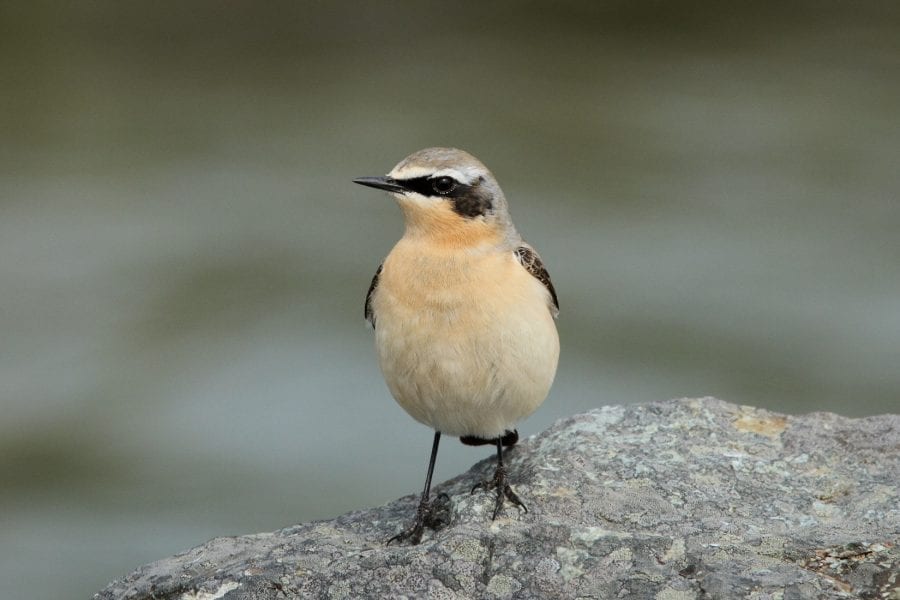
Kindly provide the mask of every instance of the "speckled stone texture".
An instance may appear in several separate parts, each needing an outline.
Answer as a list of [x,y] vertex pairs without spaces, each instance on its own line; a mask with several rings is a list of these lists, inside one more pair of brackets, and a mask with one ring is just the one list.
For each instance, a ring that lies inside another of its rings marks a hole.
[[701,598],[865,598],[900,600],[900,415],[850,419],[827,413],[787,416],[706,398],[630,406],[610,406],[562,420],[545,432],[520,442],[508,455],[514,486],[530,510],[525,515],[509,505],[494,523],[489,519],[494,497],[486,493],[469,494],[472,485],[493,473],[493,459],[480,462],[467,473],[436,487],[450,496],[450,524],[438,531],[428,531],[420,546],[385,547],[384,541],[409,523],[418,498],[409,496],[380,507],[350,513],[332,520],[303,524],[272,533],[220,539],[141,568],[95,595],[96,599],[236,600],[290,598],[647,598],[662,600]]

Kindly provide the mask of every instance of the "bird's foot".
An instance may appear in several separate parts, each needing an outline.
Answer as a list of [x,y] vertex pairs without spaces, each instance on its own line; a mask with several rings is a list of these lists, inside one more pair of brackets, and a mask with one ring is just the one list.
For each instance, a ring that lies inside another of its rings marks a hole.
[[421,500],[416,512],[416,519],[412,526],[387,540],[386,546],[394,542],[400,543],[409,542],[412,546],[420,543],[426,527],[437,531],[450,523],[450,499],[447,494],[442,493],[432,500],[425,498]]
[[496,499],[492,519],[495,520],[499,514],[503,506],[505,500],[509,500],[514,505],[522,509],[525,513],[529,512],[527,508],[510,486],[505,465],[500,464],[497,468],[493,478],[483,481],[472,487],[471,494],[480,488],[487,490],[494,488],[496,491]]

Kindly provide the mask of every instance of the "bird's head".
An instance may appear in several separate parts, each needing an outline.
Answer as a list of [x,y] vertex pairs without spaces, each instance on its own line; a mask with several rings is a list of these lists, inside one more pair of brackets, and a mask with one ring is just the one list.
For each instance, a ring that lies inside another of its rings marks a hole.
[[407,236],[424,236],[435,242],[443,242],[464,246],[491,243],[517,242],[518,236],[509,216],[505,198],[493,175],[478,159],[464,151],[452,148],[428,148],[414,153],[401,161],[385,176],[356,178],[353,182],[390,192],[402,209],[405,217]]

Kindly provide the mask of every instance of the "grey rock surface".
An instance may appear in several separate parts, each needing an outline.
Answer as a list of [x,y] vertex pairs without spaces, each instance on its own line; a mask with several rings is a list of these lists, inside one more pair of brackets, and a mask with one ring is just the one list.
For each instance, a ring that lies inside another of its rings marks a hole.
[[474,484],[492,475],[494,463],[489,459],[435,489],[449,496],[450,524],[438,531],[428,531],[420,546],[385,546],[384,541],[410,523],[418,499],[411,495],[380,507],[349,513],[333,520],[298,525],[272,533],[215,539],[184,553],[144,566],[95,595],[95,599],[237,600],[289,598],[645,598],[672,600],[696,598],[864,598],[900,600],[900,414],[852,420],[828,413],[788,416],[705,398],[631,406],[610,406],[562,420],[546,431],[523,441],[507,454],[514,485],[530,510],[525,514],[508,505],[495,522],[490,521],[493,495],[469,491]]

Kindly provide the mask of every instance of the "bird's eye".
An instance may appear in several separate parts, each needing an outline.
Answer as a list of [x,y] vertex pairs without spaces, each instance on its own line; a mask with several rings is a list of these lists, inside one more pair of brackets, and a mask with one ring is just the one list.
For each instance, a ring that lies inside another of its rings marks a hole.
[[435,178],[432,182],[432,187],[435,192],[441,195],[446,195],[453,191],[457,187],[457,183],[453,178],[446,176]]

